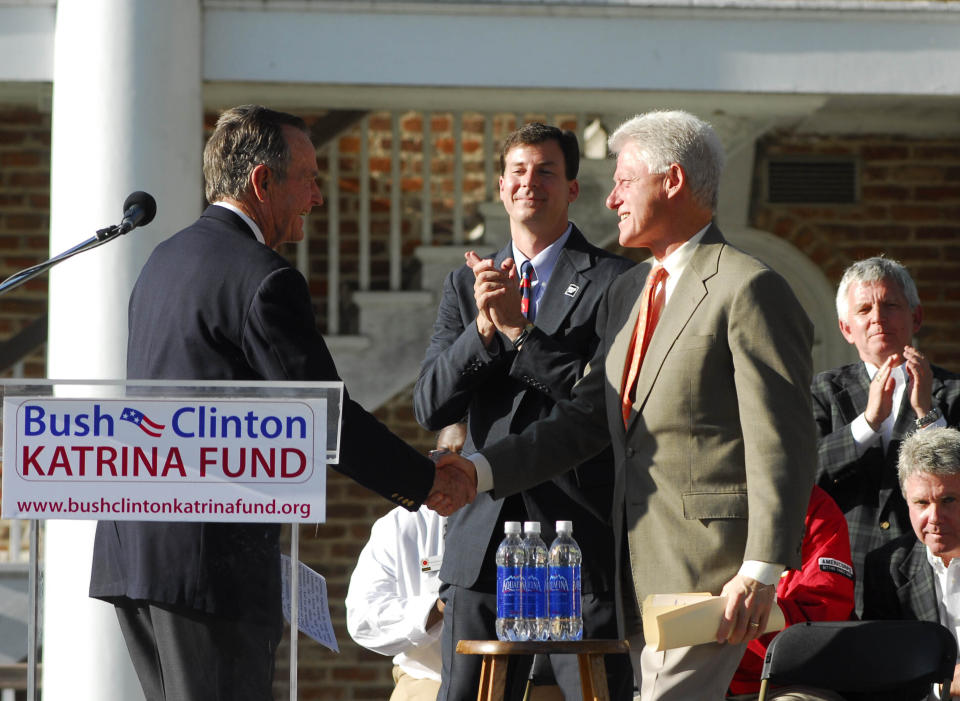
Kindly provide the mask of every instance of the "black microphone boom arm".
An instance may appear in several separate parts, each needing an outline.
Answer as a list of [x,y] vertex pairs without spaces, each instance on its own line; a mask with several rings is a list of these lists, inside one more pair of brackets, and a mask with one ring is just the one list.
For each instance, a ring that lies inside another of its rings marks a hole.
[[[73,256],[104,244],[120,235],[124,234],[136,226],[148,224],[153,219],[156,212],[156,203],[152,196],[146,193],[138,191],[129,195],[124,204],[125,220],[120,224],[114,225],[98,230],[94,236],[48,260],[20,271],[9,277],[0,284],[0,295],[21,285],[31,279],[42,274],[57,264]],[[138,216],[137,221],[130,227],[130,221],[126,218],[133,204],[140,207],[147,213],[137,212]]]

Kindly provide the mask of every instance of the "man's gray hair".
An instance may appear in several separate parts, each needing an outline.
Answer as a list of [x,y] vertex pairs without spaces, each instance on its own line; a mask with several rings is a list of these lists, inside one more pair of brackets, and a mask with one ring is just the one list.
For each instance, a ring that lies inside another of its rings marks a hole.
[[698,204],[715,211],[717,206],[719,183],[725,160],[724,150],[721,141],[710,124],[685,111],[653,111],[638,115],[620,125],[608,139],[609,148],[615,156],[630,142],[639,149],[643,161],[651,173],[665,173],[673,163],[681,165],[690,184],[693,195]]
[[922,473],[946,477],[960,474],[960,433],[957,429],[945,427],[937,427],[917,431],[908,437],[901,445],[898,458],[898,477],[902,493],[905,482],[912,476]]
[[227,198],[239,200],[248,192],[250,174],[257,165],[266,165],[280,182],[284,180],[290,159],[290,151],[283,128],[290,127],[307,133],[306,123],[296,116],[257,105],[249,104],[231,108],[222,113],[203,151],[203,172],[206,185],[205,190],[207,201],[212,203]]
[[885,280],[890,280],[896,282],[905,296],[911,310],[914,310],[921,304],[916,286],[909,273],[904,266],[895,260],[878,256],[855,262],[846,269],[838,287],[836,303],[838,318],[842,321],[847,321],[848,307],[848,291],[853,283],[876,283]]

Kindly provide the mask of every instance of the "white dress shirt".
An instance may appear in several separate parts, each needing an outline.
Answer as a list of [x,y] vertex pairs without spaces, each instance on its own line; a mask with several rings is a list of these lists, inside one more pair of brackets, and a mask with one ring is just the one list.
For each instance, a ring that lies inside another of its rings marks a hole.
[[366,648],[384,655],[394,655],[393,662],[411,677],[439,681],[441,668],[440,638],[442,621],[426,630],[427,617],[436,604],[440,584],[439,573],[444,546],[446,519],[423,506],[416,513],[397,507],[374,523],[369,541],[363,549],[350,580],[346,600],[348,632],[356,642]]
[[[946,567],[941,558],[932,554],[929,548],[925,548],[927,560],[933,570],[939,614],[939,622],[953,633],[954,637],[960,640],[960,598],[960,559],[956,558],[951,559],[950,564]],[[940,698],[939,691],[939,685],[934,684],[930,698]],[[960,654],[957,661],[960,662]]]
[[244,212],[233,204],[222,201],[219,201],[212,204],[227,209],[237,214],[252,230],[256,238],[260,243],[265,244],[265,240],[261,230],[257,224]]

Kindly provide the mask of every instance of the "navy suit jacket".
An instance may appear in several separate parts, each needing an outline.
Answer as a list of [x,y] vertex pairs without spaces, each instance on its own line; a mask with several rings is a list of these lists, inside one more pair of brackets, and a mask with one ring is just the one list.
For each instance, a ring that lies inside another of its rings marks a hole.
[[[467,455],[505,436],[519,432],[542,417],[546,417],[557,400],[567,397],[599,343],[595,325],[598,305],[611,282],[634,263],[591,245],[575,225],[558,259],[537,312],[535,328],[518,353],[497,335],[491,352],[485,348],[476,327],[477,308],[474,297],[474,273],[465,265],[451,272],[445,280],[435,328],[415,389],[414,402],[417,420],[430,431],[467,419],[468,435],[463,451]],[[521,493],[527,519],[540,521],[547,546],[554,537],[555,520],[573,520],[575,537],[583,550],[583,588],[586,592],[613,590],[613,544],[609,520],[613,481],[611,452],[606,450],[574,469]],[[490,555],[502,537],[501,513],[505,501],[480,492],[473,503],[449,517],[444,560],[440,574],[442,581],[471,588],[483,572],[489,580],[494,570]],[[497,266],[513,254],[510,243],[493,256]],[[512,468],[522,472],[524,466],[518,463]]]
[[[129,379],[292,380],[339,381],[335,364],[316,326],[306,280],[281,256],[258,241],[239,215],[211,204],[196,223],[158,245],[143,268],[130,298],[127,373]],[[223,616],[280,626],[279,525],[263,524],[99,522],[97,529],[89,595],[119,604],[139,599]],[[334,468],[396,503],[415,511],[426,497],[434,479],[434,465],[403,442],[356,403],[345,396],[342,415],[341,462]]]

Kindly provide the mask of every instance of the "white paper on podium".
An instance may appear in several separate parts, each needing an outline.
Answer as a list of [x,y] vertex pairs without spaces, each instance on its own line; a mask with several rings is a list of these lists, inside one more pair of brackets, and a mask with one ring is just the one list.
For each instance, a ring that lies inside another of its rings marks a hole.
[[[326,582],[324,577],[300,562],[298,573],[299,596],[298,615],[298,626],[300,631],[329,649],[339,653],[338,645],[329,612]],[[282,609],[285,620],[289,623],[291,615],[291,561],[288,555],[281,554],[282,586]]]

